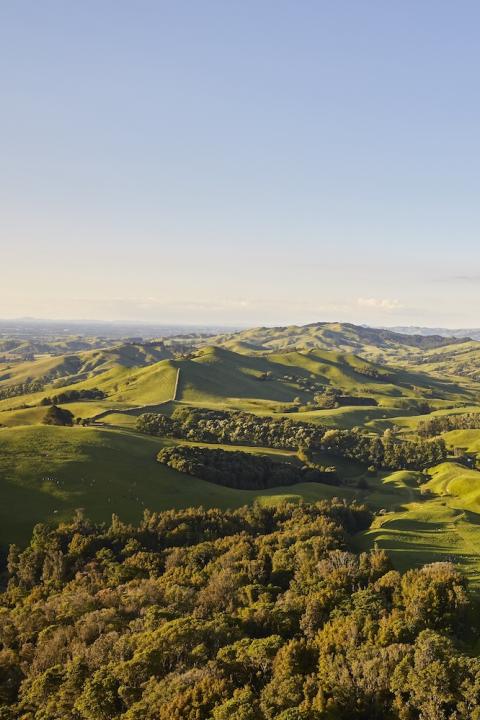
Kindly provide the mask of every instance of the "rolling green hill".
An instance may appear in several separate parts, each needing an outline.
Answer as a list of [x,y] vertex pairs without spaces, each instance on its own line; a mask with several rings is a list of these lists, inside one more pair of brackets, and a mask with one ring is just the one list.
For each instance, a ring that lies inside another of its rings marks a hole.
[[[26,541],[34,524],[40,521],[56,522],[71,517],[76,508],[84,508],[87,515],[95,521],[108,521],[114,511],[127,521],[138,522],[145,508],[154,510],[202,505],[206,507],[237,507],[263,497],[267,503],[278,496],[313,500],[335,496],[337,488],[316,484],[295,485],[291,494],[287,488],[258,491],[244,491],[218,486],[172,470],[156,462],[157,453],[168,441],[115,430],[77,427],[72,428],[35,426],[0,430],[0,544]],[[283,453],[265,450],[273,455],[283,457]]]
[[10,361],[0,363],[0,393],[10,386],[36,381],[52,386],[60,387],[93,378],[110,370],[135,368],[147,366],[172,356],[161,344],[126,344],[106,349],[95,349],[78,352],[74,354],[50,355],[43,355],[31,360],[14,362]]
[[[39,354],[33,360],[11,359],[0,364],[0,395],[14,385],[20,392],[0,400],[0,435],[0,544],[28,538],[33,524],[41,520],[55,522],[68,517],[80,506],[95,520],[108,520],[113,511],[126,520],[137,521],[146,506],[154,510],[195,505],[234,507],[256,500],[261,503],[320,499],[335,496],[363,500],[377,515],[371,529],[356,541],[364,548],[376,543],[388,549],[399,568],[454,556],[476,583],[480,577],[480,521],[480,472],[449,461],[433,469],[422,493],[418,484],[426,478],[414,472],[381,473],[367,478],[364,468],[348,461],[334,461],[343,485],[304,484],[255,492],[217,486],[174,471],[154,461],[159,448],[173,440],[155,439],[135,433],[135,417],[147,408],[168,414],[179,405],[237,409],[341,428],[362,427],[368,433],[383,433],[387,428],[408,439],[415,438],[416,429],[427,413],[479,412],[480,386],[476,373],[480,344],[437,337],[419,337],[335,323],[321,323],[303,327],[255,329],[217,338],[213,346],[206,337],[196,338],[197,347],[188,346],[175,352],[161,341],[148,343],[112,343],[107,347],[94,347]],[[46,409],[39,402],[61,390],[98,388],[107,395],[102,399],[71,402],[64,405],[75,417],[100,419],[99,426],[63,428],[41,425]],[[444,434],[448,447],[480,452],[480,431],[455,431]],[[319,398],[326,388],[335,389],[342,400],[336,408],[318,409]],[[333,460],[327,456],[316,460],[328,466]],[[370,404],[354,405],[358,398]]]
[[227,335],[217,337],[214,342],[239,350],[244,347],[248,352],[271,350],[308,349],[317,348],[359,353],[365,356],[377,356],[382,352],[409,350],[419,355],[426,350],[465,342],[465,339],[445,338],[438,335],[428,335],[399,333],[384,329],[372,328],[345,323],[334,323],[322,322],[302,326],[264,327],[250,329]]
[[426,351],[420,361],[421,365],[423,371],[429,374],[437,374],[455,376],[467,378],[477,381],[480,381],[480,343],[475,341],[465,341],[467,342],[451,345]]
[[378,516],[367,533],[359,540],[359,544],[368,547],[372,541],[386,549],[399,569],[405,569],[427,563],[448,560],[459,564],[475,586],[480,588],[480,472],[466,468],[459,463],[446,462],[429,470],[431,479],[425,484],[424,494],[407,478],[406,492],[408,497],[403,492],[404,504],[399,506],[385,505],[390,511]]
[[[199,349],[186,358],[170,359],[156,359],[167,353],[162,346],[125,345],[107,351],[96,350],[71,356],[59,356],[18,364],[0,377],[0,392],[14,382],[42,381],[41,389],[17,396],[0,399],[0,424],[7,425],[37,423],[41,418],[36,407],[44,397],[62,391],[99,388],[107,395],[105,399],[92,402],[74,403],[70,409],[76,417],[94,417],[103,411],[125,409],[148,405],[157,406],[174,398],[178,401],[216,407],[228,406],[265,413],[280,412],[294,403],[304,405],[309,414],[315,412],[315,396],[330,387],[347,396],[365,398],[371,410],[352,408],[351,420],[345,415],[347,426],[358,421],[415,413],[415,403],[428,402],[430,406],[441,408],[446,405],[471,403],[478,397],[477,388],[458,378],[432,376],[414,369],[389,367],[366,360],[352,353],[317,349],[250,355],[215,346],[207,346]],[[317,415],[331,424],[341,425],[342,413],[334,410]],[[384,414],[376,406],[385,408]]]
[[161,403],[172,398],[176,380],[177,370],[170,360],[160,359],[169,352],[147,346],[124,345],[113,350],[103,351],[91,351],[73,356],[59,356],[18,364],[0,374],[0,398],[3,390],[17,383],[30,383],[38,380],[41,384],[41,389],[4,398],[0,400],[0,424],[11,424],[13,418],[32,418],[36,413],[18,413],[27,405],[37,405],[43,397],[56,394],[61,387],[62,391],[98,388],[107,394],[106,402],[98,402],[91,408],[85,403],[77,404],[73,411],[77,411],[81,417],[89,417],[113,405],[118,408],[153,403]]
[[457,382],[437,377],[431,378],[424,373],[402,369],[387,368],[365,360],[353,354],[327,350],[290,351],[251,356],[214,346],[201,349],[188,360],[177,361],[176,365],[180,370],[180,383],[177,399],[188,402],[227,402],[257,399],[278,402],[291,402],[297,397],[302,402],[313,401],[314,395],[327,386],[335,387],[347,394],[371,397],[377,402],[390,406],[395,405],[398,399],[416,399],[448,401],[466,401],[472,398],[474,393]]
[[108,348],[112,343],[105,338],[101,337],[91,337],[80,335],[65,336],[61,338],[40,336],[30,337],[12,335],[0,336],[0,356],[5,358],[9,361],[16,360],[25,360],[29,357],[34,357],[44,355],[64,355],[97,348]]

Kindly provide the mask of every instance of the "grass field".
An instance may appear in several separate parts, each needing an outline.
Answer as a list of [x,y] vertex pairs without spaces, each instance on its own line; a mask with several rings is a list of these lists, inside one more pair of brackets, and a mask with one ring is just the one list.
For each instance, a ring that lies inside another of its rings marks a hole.
[[[35,523],[41,521],[57,522],[70,517],[75,508],[82,507],[94,521],[108,521],[114,511],[126,521],[138,521],[145,508],[156,510],[201,505],[208,507],[237,507],[262,497],[271,502],[277,495],[314,500],[338,494],[335,488],[318,484],[297,485],[292,488],[256,492],[236,490],[215,485],[174,471],[156,462],[156,455],[166,441],[119,430],[75,427],[71,428],[34,426],[0,429],[0,543],[26,542]],[[262,451],[279,457],[284,454],[266,449]],[[346,496],[354,496],[353,491],[346,491]]]
[[[421,494],[411,473],[402,474],[394,473],[383,481],[384,485],[393,481],[404,501],[397,505],[386,505],[391,512],[377,516],[370,530],[357,540],[360,547],[370,547],[374,542],[388,551],[396,567],[402,570],[427,563],[448,560],[458,563],[475,587],[480,589],[480,473],[452,462],[446,462],[430,470],[430,479],[426,485],[430,493],[426,496]],[[373,495],[368,500],[372,506]],[[382,499],[383,492],[376,499]]]

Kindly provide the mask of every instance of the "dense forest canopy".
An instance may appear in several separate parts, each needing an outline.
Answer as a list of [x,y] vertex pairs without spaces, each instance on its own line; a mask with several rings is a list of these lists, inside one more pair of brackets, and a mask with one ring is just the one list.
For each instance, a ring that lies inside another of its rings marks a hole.
[[196,509],[146,514],[138,527],[127,526],[114,516],[110,527],[94,526],[80,515],[57,530],[38,525],[26,550],[10,547],[6,586],[0,598],[0,717],[4,720],[232,720],[402,720],[480,717],[480,661],[465,652],[470,634],[471,604],[463,578],[450,563],[438,563],[403,574],[394,571],[385,551],[352,552],[351,535],[369,525],[370,517],[365,507],[334,501],[302,506],[246,507],[234,512]]

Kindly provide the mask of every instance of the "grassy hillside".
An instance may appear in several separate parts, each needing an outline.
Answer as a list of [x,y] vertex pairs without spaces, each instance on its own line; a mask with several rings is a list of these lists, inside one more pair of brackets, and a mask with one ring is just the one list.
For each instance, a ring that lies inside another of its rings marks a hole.
[[446,338],[436,335],[428,335],[399,333],[384,329],[371,328],[344,323],[315,323],[303,326],[263,327],[250,329],[217,338],[214,342],[220,342],[234,349],[245,347],[248,352],[255,351],[301,349],[310,349],[314,348],[340,350],[347,352],[361,352],[365,356],[377,356],[382,352],[408,350],[419,355],[427,349],[440,347],[465,341],[452,338]]
[[[323,384],[337,387],[345,393],[367,394],[387,406],[395,406],[398,398],[426,398],[433,402],[472,402],[478,397],[480,388],[474,371],[465,369],[467,363],[478,364],[480,343],[466,342],[452,343],[452,339],[406,335],[345,324],[320,323],[308,326],[281,328],[259,328],[217,338],[222,347],[205,346],[186,359],[179,353],[174,358],[171,348],[163,341],[120,344],[59,355],[45,354],[35,356],[34,360],[0,362],[0,410],[18,409],[23,405],[35,405],[45,395],[59,389],[99,387],[107,393],[110,401],[130,405],[162,402],[170,397],[172,362],[182,370],[179,398],[187,402],[266,403],[287,403],[298,397],[302,403],[311,402],[316,388]],[[384,360],[393,360],[395,367],[385,367]],[[12,397],[6,397],[12,387],[17,388]],[[266,375],[270,376],[265,383],[260,379]],[[31,383],[40,383],[40,387],[30,387]]]
[[88,380],[93,380],[98,376],[103,375],[109,371],[144,367],[170,357],[170,353],[161,344],[126,344],[106,349],[95,349],[62,355],[43,355],[27,361],[8,361],[0,363],[0,393],[10,386],[33,381],[39,381],[50,387],[60,387]]
[[[166,359],[155,361],[156,354],[164,351],[148,346],[127,345],[108,351],[91,351],[74,356],[49,358],[16,366],[15,379],[22,382],[39,378],[45,380],[50,372],[60,375],[36,392],[0,399],[0,424],[10,426],[40,422],[42,414],[37,407],[43,397],[61,391],[98,388],[108,396],[103,400],[75,403],[67,407],[78,417],[92,417],[103,411],[133,408],[146,405],[157,406],[173,398],[178,372],[180,373],[176,397],[177,401],[214,407],[227,406],[267,414],[281,412],[295,401],[306,406],[307,413],[296,414],[295,419],[308,419],[346,427],[415,414],[415,403],[426,402],[432,407],[470,404],[478,395],[477,391],[455,379],[432,377],[414,370],[381,366],[350,353],[328,350],[273,352],[266,355],[248,355],[214,346],[207,346],[195,352],[187,359]],[[372,398],[371,407],[342,407],[327,411],[316,411],[314,397],[328,387],[336,388],[345,395]],[[3,376],[4,387],[12,382],[13,370]],[[76,372],[65,376],[66,368]],[[33,373],[40,370],[38,378]]]
[[438,374],[463,377],[478,381],[480,380],[480,343],[475,341],[468,341],[460,344],[451,345],[426,352],[421,359],[421,364],[422,370],[430,374]]
[[0,356],[10,361],[26,360],[30,356],[64,355],[97,348],[106,348],[112,345],[112,341],[102,337],[75,335],[59,337],[50,335],[46,336],[42,334],[38,336],[11,334],[7,333],[3,335],[0,333]]
[[426,563],[448,560],[459,564],[476,588],[480,587],[480,520],[478,514],[480,510],[480,472],[468,469],[456,463],[447,462],[430,469],[431,478],[425,485],[426,492],[421,493],[411,473],[394,473],[383,480],[383,484],[395,481],[397,485],[397,494],[404,500],[399,504],[385,504],[388,512],[377,516],[370,530],[357,540],[360,547],[369,547],[374,542],[388,551],[395,565],[402,570]]
[[478,550],[480,539],[480,527],[475,516],[455,507],[439,498],[433,498],[426,501],[408,503],[403,510],[377,517],[370,530],[359,539],[359,547],[371,547],[373,542],[388,551],[396,567],[402,570],[428,563],[442,561],[453,561],[459,565],[477,589],[480,585],[480,560]]
[[178,399],[187,402],[213,402],[239,400],[266,400],[279,403],[292,401],[297,397],[302,402],[312,401],[315,394],[323,387],[335,387],[347,394],[371,397],[378,402],[393,405],[397,399],[427,399],[468,401],[472,393],[456,382],[438,378],[433,379],[422,373],[400,369],[386,368],[364,360],[353,354],[327,350],[293,351],[251,356],[218,347],[205,347],[188,360],[176,361],[181,372]]
[[[371,530],[356,540],[364,548],[376,542],[390,551],[398,568],[451,557],[460,562],[475,581],[480,577],[480,561],[476,550],[480,545],[480,473],[449,462],[432,469],[426,493],[420,493],[418,472],[385,473],[365,479],[365,467],[335,460],[343,484],[337,488],[313,483],[255,492],[221,487],[176,472],[155,462],[156,452],[168,441],[135,434],[135,419],[145,405],[169,414],[179,403],[215,408],[238,408],[264,415],[284,415],[295,421],[307,421],[340,428],[362,427],[368,431],[381,433],[390,428],[411,439],[425,415],[420,412],[449,413],[479,411],[480,386],[476,373],[480,343],[451,341],[438,337],[418,337],[347,325],[323,323],[298,328],[260,328],[217,338],[218,344],[173,351],[161,342],[117,344],[72,351],[37,355],[33,361],[16,358],[0,363],[0,390],[36,380],[42,382],[42,389],[0,399],[0,444],[0,544],[27,539],[34,523],[44,519],[53,522],[70,516],[80,506],[95,520],[108,520],[113,511],[126,520],[137,521],[146,506],[154,510],[195,505],[234,507],[250,502],[275,503],[285,499],[297,501],[336,496],[364,500],[377,515]],[[100,388],[107,396],[103,399],[65,404],[75,417],[90,418],[109,410],[104,427],[57,428],[40,425],[46,410],[38,402],[59,390]],[[313,399],[327,387],[337,389],[348,398],[372,398],[371,405],[344,405],[330,409],[316,409]],[[480,431],[456,431],[444,434],[448,446],[480,453]],[[317,461],[329,465],[333,458],[325,456]]]
[[[57,522],[71,516],[76,507],[84,508],[88,516],[97,521],[108,520],[115,511],[125,520],[137,522],[146,507],[154,510],[202,505],[206,507],[237,507],[264,496],[270,502],[278,495],[288,494],[288,488],[281,488],[280,494],[273,489],[257,492],[236,490],[216,485],[176,472],[156,462],[156,455],[166,441],[114,430],[75,427],[71,428],[35,426],[0,430],[0,544],[26,541],[35,523],[41,521]],[[295,498],[319,499],[336,495],[335,488],[324,485],[295,485],[292,494]]]
[[[410,498],[410,494],[390,480],[384,481],[382,477],[370,479],[368,490],[358,490],[356,486],[365,469],[349,461],[335,460],[338,472],[345,485],[340,487],[307,483],[284,488],[255,491],[245,491],[222,487],[176,472],[156,462],[156,455],[161,447],[172,442],[125,431],[101,428],[62,427],[37,426],[0,429],[0,543],[21,542],[29,536],[34,523],[46,520],[56,522],[71,515],[75,508],[83,507],[91,518],[98,521],[109,519],[113,511],[126,520],[137,521],[145,507],[153,509],[179,508],[197,505],[226,507],[236,507],[256,500],[267,503],[278,502],[285,499],[311,501],[336,496],[366,500],[375,509],[401,504]],[[296,461],[292,454],[268,449],[242,447],[242,451],[268,454],[274,459]],[[332,464],[332,457],[320,456],[315,459],[320,463]]]
[[[91,417],[104,410],[111,408],[125,408],[148,404],[159,404],[172,399],[176,383],[177,368],[169,359],[142,367],[127,367],[120,364],[115,364],[99,373],[87,373],[87,379],[75,383],[70,376],[63,384],[53,383],[48,384],[40,391],[0,400],[0,423],[7,426],[24,422],[28,424],[39,420],[42,414],[37,407],[42,398],[62,391],[98,388],[108,396],[103,400],[67,404],[66,407],[79,417]],[[33,407],[25,409],[25,405]]]

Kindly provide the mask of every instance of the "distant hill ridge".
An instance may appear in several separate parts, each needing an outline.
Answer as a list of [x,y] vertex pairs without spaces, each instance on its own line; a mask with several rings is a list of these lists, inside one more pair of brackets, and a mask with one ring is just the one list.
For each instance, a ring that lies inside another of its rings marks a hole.
[[400,347],[427,350],[465,342],[466,338],[443,337],[443,335],[400,332],[385,328],[373,328],[346,323],[317,322],[301,326],[296,325],[272,327],[260,327],[216,337],[213,342],[241,352],[253,352],[273,350],[283,350],[296,348],[307,349],[311,348],[334,349],[345,351],[360,351],[378,349],[392,350]]
[[180,369],[177,401],[218,404],[229,401],[236,405],[255,403],[267,411],[271,403],[312,403],[316,394],[328,385],[349,396],[374,398],[375,402],[392,403],[395,398],[446,400],[460,397],[470,401],[478,390],[475,386],[460,387],[457,380],[461,377],[476,383],[480,380],[480,344],[474,341],[433,335],[402,334],[386,328],[373,328],[346,323],[319,322],[301,326],[259,327],[211,337],[196,337],[191,343],[171,348],[163,340],[131,342],[51,356],[38,356],[31,360],[0,363],[0,410],[18,409],[20,403],[37,406],[39,401],[59,388],[101,389],[109,399],[96,404],[92,415],[107,409],[109,403],[124,403],[126,407],[162,404],[172,399],[175,383]]

